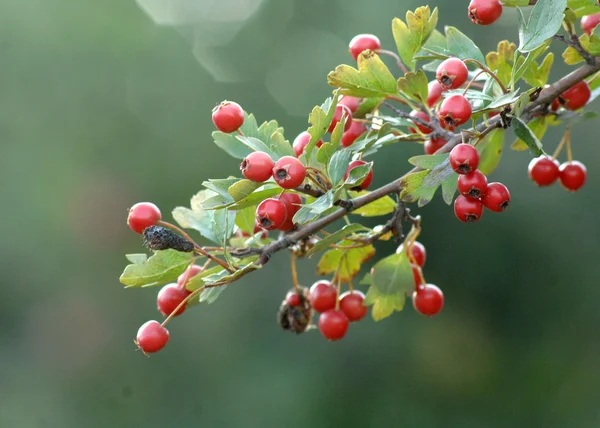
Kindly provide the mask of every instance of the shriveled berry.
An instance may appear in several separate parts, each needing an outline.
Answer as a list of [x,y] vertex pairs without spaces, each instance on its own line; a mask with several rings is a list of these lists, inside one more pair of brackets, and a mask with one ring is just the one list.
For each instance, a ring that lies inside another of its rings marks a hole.
[[189,281],[192,278],[202,272],[203,272],[203,270],[202,266],[197,265],[193,265],[189,267],[188,267],[185,272],[180,275],[177,280],[177,284],[181,287],[185,287],[185,282]]
[[561,164],[559,169],[560,175],[560,181],[563,186],[568,190],[572,191],[576,191],[582,187],[585,184],[587,173],[586,167],[581,162],[577,161],[569,161]]
[[429,107],[433,107],[441,98],[444,91],[444,89],[437,80],[434,80],[428,83],[428,93],[427,102]]
[[319,316],[318,326],[320,331],[325,338],[331,341],[339,340],[344,337],[348,329],[349,323],[348,317],[340,310],[330,309]]
[[226,133],[230,133],[238,130],[244,124],[244,112],[240,105],[231,101],[223,101],[218,106],[213,109],[212,116],[213,123],[219,131]]
[[424,153],[430,155],[435,153],[447,143],[447,140],[444,139],[440,137],[436,138],[435,138],[425,141],[424,146]]
[[[430,122],[430,118],[429,117],[425,112],[421,111],[420,111],[415,110],[411,111],[410,116],[412,116],[422,120],[429,123]],[[426,135],[432,133],[432,129],[429,127],[416,122],[414,122],[417,127],[421,133],[426,134]],[[414,133],[418,132],[413,127],[409,128],[410,132]]]
[[559,97],[559,101],[566,109],[571,110],[577,110],[585,106],[589,100],[591,96],[591,92],[588,83],[584,81],[579,82],[569,89],[563,92]]
[[137,346],[145,353],[154,353],[164,348],[169,339],[169,334],[168,330],[155,320],[152,320],[145,323],[139,328],[136,339]]
[[341,139],[341,145],[344,147],[348,147],[354,143],[358,138],[368,130],[367,126],[361,122],[353,121],[348,131],[344,132]]
[[543,155],[542,156],[532,159],[528,167],[528,175],[539,187],[548,186],[554,183],[559,178],[559,162],[547,156]]
[[468,15],[472,22],[479,25],[489,25],[493,23],[502,15],[503,7],[499,0],[471,0],[471,1],[468,7]]
[[456,199],[454,203],[454,212],[456,217],[461,221],[467,223],[473,223],[479,221],[483,213],[483,205],[479,200],[471,198],[461,195],[459,195]]
[[497,182],[493,182],[488,184],[487,192],[481,197],[481,201],[484,206],[488,209],[494,212],[501,212],[505,210],[508,206],[510,202],[510,195],[509,191],[505,185],[501,183]]
[[463,124],[471,118],[472,110],[470,103],[463,95],[457,94],[445,98],[440,107],[438,115],[441,121],[447,125],[455,127]]
[[442,309],[444,305],[444,297],[442,291],[436,286],[432,284],[427,284],[423,285],[420,285],[412,295],[413,305],[416,311],[425,316],[433,316],[439,313]]
[[369,34],[359,34],[352,39],[349,44],[349,51],[353,58],[357,61],[359,55],[364,51],[368,49],[374,51],[375,51],[381,48],[381,44],[379,39],[375,35]]
[[286,301],[288,305],[293,307],[301,305],[302,301],[302,300],[301,296],[295,291],[291,291],[287,293],[286,297]]
[[[367,189],[370,185],[372,181],[373,177],[373,170],[371,169],[362,182],[362,183],[357,186],[358,189],[363,190]],[[349,177],[350,171],[356,167],[368,164],[366,161],[360,160],[355,160],[350,163],[348,167],[344,176],[344,181]]]
[[461,143],[454,147],[450,153],[449,158],[450,164],[454,171],[460,174],[467,174],[477,169],[479,164],[479,153],[475,147],[465,143]]
[[436,71],[436,79],[444,90],[452,89],[456,89],[462,86],[467,81],[468,75],[468,70],[464,62],[457,58],[452,57],[445,60],[439,65]]
[[[168,316],[189,296],[190,292],[175,283],[164,285],[164,287],[159,291],[157,298],[157,307],[161,314]],[[175,314],[175,316],[182,314],[185,310],[187,306],[183,305]]]
[[593,32],[595,28],[600,22],[600,12],[589,15],[581,17],[581,27],[586,34],[591,35]]
[[340,297],[340,309],[347,317],[350,322],[358,321],[362,319],[367,314],[368,308],[362,304],[366,296],[361,291],[356,290],[343,293]]
[[240,169],[244,177],[255,182],[263,182],[268,180],[272,175],[272,170],[274,166],[274,162],[268,154],[264,152],[257,151],[250,154],[244,158],[240,166]]
[[147,227],[155,225],[161,220],[161,213],[158,207],[152,203],[148,202],[142,202],[136,204],[130,208],[127,220],[128,226],[134,231],[141,234]]
[[347,96],[343,96],[338,102],[338,105],[343,105],[349,108],[350,110],[353,114],[359,109],[361,102],[362,104],[362,99],[360,98],[355,97],[346,95]]
[[261,202],[258,206],[256,212],[256,221],[260,227],[266,230],[271,230],[278,229],[285,221],[287,217],[287,211],[284,203],[277,199],[269,198]]
[[488,184],[487,177],[480,170],[474,170],[467,174],[462,174],[458,176],[457,186],[458,190],[462,195],[477,199],[486,193]]
[[279,184],[279,186],[285,189],[292,189],[302,184],[306,176],[306,168],[297,158],[290,156],[284,156],[277,161],[274,166],[272,171],[274,180]]
[[[306,130],[298,135],[295,139],[293,143],[293,149],[296,157],[300,157],[305,150],[306,146],[310,143],[311,136]],[[324,141],[320,140],[316,143],[316,147],[321,147]]]
[[352,123],[352,112],[348,107],[344,105],[338,104],[335,109],[333,118],[331,123],[328,129],[328,132],[332,133],[337,124],[342,120],[342,116],[346,116],[346,120],[344,126],[344,131],[348,131]]
[[311,305],[316,312],[324,312],[334,308],[336,304],[338,295],[337,292],[337,288],[329,281],[322,280],[316,282],[310,287],[309,298]]

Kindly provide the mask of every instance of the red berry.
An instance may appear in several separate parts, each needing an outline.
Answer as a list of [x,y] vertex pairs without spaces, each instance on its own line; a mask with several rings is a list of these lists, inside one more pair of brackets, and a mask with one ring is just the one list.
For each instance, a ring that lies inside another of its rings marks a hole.
[[495,110],[497,111],[492,111],[488,112],[488,119],[490,119],[498,115],[499,113],[500,115],[500,111],[499,111]]
[[563,186],[568,190],[572,191],[576,191],[582,187],[585,184],[587,173],[586,167],[582,163],[578,161],[569,161],[561,164],[559,169],[560,175],[560,181]]
[[272,175],[272,171],[274,163],[270,156],[266,153],[258,151],[250,154],[244,158],[240,166],[240,169],[245,178],[255,182],[263,182],[268,180]]
[[[367,189],[370,185],[372,181],[373,177],[373,170],[371,169],[367,175],[362,183],[357,186],[359,189],[363,190]],[[344,180],[345,180],[349,177],[350,172],[353,168],[367,164],[367,162],[360,160],[355,160],[350,163],[344,176]]]
[[555,160],[547,156],[541,156],[531,160],[528,167],[528,173],[530,178],[539,186],[548,186],[554,183],[559,178],[559,163]]
[[320,315],[318,323],[319,330],[325,338],[331,341],[339,340],[344,337],[348,329],[349,323],[349,319],[342,311],[331,309]]
[[465,143],[461,143],[454,147],[450,153],[449,158],[452,169],[459,174],[467,174],[477,169],[479,162],[479,153],[475,147]]
[[569,89],[565,91],[560,95],[559,100],[566,109],[571,110],[577,110],[585,106],[591,96],[591,92],[589,86],[586,81],[581,81]]
[[283,202],[286,208],[287,214],[287,218],[283,225],[279,227],[279,230],[286,232],[292,230],[295,225],[293,222],[293,218],[296,213],[300,210],[302,202],[302,198],[298,194],[292,193],[285,193],[279,197],[279,200]]
[[284,156],[277,161],[272,169],[273,177],[280,187],[287,189],[292,189],[301,185],[305,178],[306,174],[306,168],[297,158],[290,156]]
[[501,183],[497,182],[493,182],[488,184],[487,192],[481,197],[481,203],[488,209],[494,212],[501,212],[505,210],[508,206],[510,202],[510,194],[506,186]]
[[314,283],[311,287],[309,293],[309,300],[314,310],[318,312],[324,312],[335,307],[337,300],[337,288],[328,281],[322,280]]
[[551,110],[555,112],[558,111],[561,105],[560,101],[560,97],[558,97],[554,99],[551,104]]
[[458,190],[462,195],[477,199],[486,193],[488,184],[486,175],[478,170],[474,170],[467,174],[463,174],[459,175],[457,185]]
[[279,228],[285,221],[287,217],[287,211],[284,203],[277,199],[269,198],[261,202],[258,206],[256,212],[256,221],[260,227],[266,230],[273,230]]
[[426,284],[424,285],[420,285],[412,295],[413,305],[416,311],[423,315],[429,316],[433,316],[439,313],[442,309],[444,305],[444,297],[442,291],[436,286],[432,284]]
[[[186,299],[190,293],[189,291],[177,284],[173,283],[164,286],[159,292],[157,298],[157,305],[158,309],[163,315],[168,316],[178,307],[178,305]],[[187,306],[183,305],[175,314],[176,316],[182,314],[185,310]]]
[[361,103],[362,103],[362,99],[357,97],[349,96],[345,95],[347,96],[343,96],[338,102],[338,105],[343,105],[349,108],[352,113],[354,114],[359,108]]
[[162,349],[167,343],[169,339],[169,334],[168,330],[155,320],[151,320],[142,325],[139,329],[137,334],[136,341],[137,346],[145,353],[153,353]]
[[375,51],[381,48],[381,44],[379,39],[375,35],[369,34],[359,34],[353,38],[350,42],[349,47],[349,51],[353,58],[357,61],[359,55],[364,51],[368,49],[374,51]]
[[300,295],[297,292],[291,291],[287,293],[286,297],[286,301],[288,305],[293,307],[295,306],[299,306],[302,302]]
[[444,91],[444,89],[437,80],[434,80],[428,83],[428,95],[427,102],[429,107],[433,107],[441,98]]
[[421,269],[418,265],[414,264],[411,264],[413,275],[415,286],[417,289],[419,285],[423,284],[423,281],[421,277]]
[[467,223],[473,223],[478,221],[481,217],[483,213],[483,205],[479,200],[471,198],[461,195],[459,195],[456,199],[454,203],[454,212],[456,217],[461,221]]
[[499,0],[471,0],[471,1],[468,7],[468,15],[472,22],[479,25],[489,25],[495,22],[502,14],[503,7]]
[[212,110],[212,119],[214,124],[219,131],[226,133],[230,133],[238,130],[244,122],[244,112],[240,105],[234,102],[228,101],[224,101]]
[[337,124],[342,120],[342,116],[345,115],[346,119],[344,126],[344,131],[348,131],[352,123],[352,112],[348,107],[344,105],[338,104],[335,109],[333,118],[331,123],[328,129],[328,132],[332,133]]
[[591,15],[583,16],[581,19],[581,26],[584,32],[590,35],[592,34],[595,28],[600,22],[600,12]]
[[456,94],[446,98],[445,98],[440,107],[439,112],[439,117],[442,122],[450,126],[459,126],[466,122],[471,118],[472,110],[470,103],[463,95]]
[[353,121],[348,131],[344,132],[341,139],[341,145],[344,147],[348,147],[354,143],[358,138],[368,130],[367,126],[361,122]]
[[177,283],[180,287],[185,287],[184,281],[189,281],[189,280],[203,271],[202,267],[197,265],[193,265],[189,267],[188,267],[185,272],[181,274],[178,278]]
[[[426,250],[423,244],[418,241],[414,241],[411,249],[411,253],[409,259],[421,267],[423,267],[426,261]],[[399,254],[404,251],[404,244],[402,244],[396,249],[396,254]]]
[[[295,139],[293,143],[293,149],[296,157],[300,157],[303,152],[304,152],[306,147],[309,143],[311,138],[310,134],[306,130],[298,135]],[[324,141],[320,140],[316,143],[316,147],[321,147]]]
[[436,71],[436,78],[443,89],[456,89],[462,86],[467,81],[468,75],[468,70],[464,62],[457,58],[448,58],[439,65]]
[[127,220],[128,226],[134,231],[141,234],[147,227],[156,225],[161,219],[161,213],[158,207],[152,203],[148,202],[142,202],[136,204],[130,208]]
[[430,155],[435,153],[447,143],[447,140],[444,139],[440,137],[439,137],[437,138],[436,138],[425,141],[424,146],[424,153]]
[[340,310],[347,316],[348,320],[352,322],[361,320],[367,314],[368,308],[362,304],[366,296],[361,291],[356,290],[343,293],[340,297]]
[[[424,121],[429,123],[431,121],[430,120],[429,116],[425,113],[426,112],[413,110],[409,115],[420,119]],[[422,133],[427,135],[428,134],[432,133],[432,129],[419,123],[415,122],[415,123],[417,127]],[[409,128],[410,132],[415,133],[417,132],[413,127]]]

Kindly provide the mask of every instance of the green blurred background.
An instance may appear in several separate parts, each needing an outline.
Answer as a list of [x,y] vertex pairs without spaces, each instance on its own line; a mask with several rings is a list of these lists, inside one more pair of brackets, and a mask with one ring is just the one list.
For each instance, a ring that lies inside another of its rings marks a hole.
[[[289,257],[282,253],[265,269],[230,287],[213,306],[197,306],[172,323],[169,347],[148,359],[134,350],[133,337],[143,321],[159,317],[155,307],[156,289],[124,290],[118,281],[127,253],[140,251],[140,238],[125,227],[127,208],[139,200],[153,200],[168,215],[172,206],[185,205],[204,179],[239,173],[237,163],[211,144],[211,108],[222,99],[234,99],[262,120],[276,118],[286,129],[289,140],[306,127],[307,112],[331,93],[324,76],[339,63],[351,63],[346,44],[356,33],[373,32],[392,50],[391,19],[421,5],[413,1],[315,0],[137,0],[70,1],[66,0],[2,0],[0,12],[0,184],[3,206],[0,308],[0,428],[138,427],[193,426],[222,428],[287,427],[599,427],[600,384],[598,222],[597,121],[587,122],[573,131],[575,156],[589,166],[589,182],[582,191],[571,195],[558,186],[538,190],[527,178],[528,153],[506,152],[503,165],[490,177],[508,184],[514,203],[504,215],[486,214],[479,225],[461,225],[440,199],[419,211],[424,217],[423,241],[429,253],[425,276],[444,290],[447,304],[441,316],[430,319],[418,316],[411,307],[377,324],[370,319],[352,326],[344,341],[329,344],[316,331],[299,337],[281,332],[275,321],[276,310],[290,284]],[[429,3],[440,8],[440,25],[456,25],[488,51],[502,38],[517,39],[515,10],[508,10],[497,24],[486,29],[472,25],[466,15],[467,1]],[[406,156],[421,153],[420,147],[397,145],[374,156],[377,186],[407,170]],[[314,259],[301,262],[301,279],[307,286],[316,279]],[[553,147],[560,139],[562,128],[553,128],[544,141]],[[391,243],[378,247],[380,257],[394,250]],[[566,72],[561,64],[552,76]]]

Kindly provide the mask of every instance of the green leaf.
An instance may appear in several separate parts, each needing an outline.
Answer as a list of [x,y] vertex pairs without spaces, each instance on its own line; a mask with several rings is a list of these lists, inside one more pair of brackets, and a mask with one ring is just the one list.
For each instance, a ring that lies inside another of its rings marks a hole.
[[589,15],[600,12],[600,8],[596,0],[568,0],[568,6],[575,14],[578,19],[584,16]]
[[[592,55],[596,56],[600,56],[600,37],[596,33],[595,29],[594,32],[590,37],[586,34],[582,35],[579,39],[581,46],[588,52]],[[563,57],[566,64],[573,65],[585,60],[573,47],[568,47],[563,53]]]
[[411,70],[415,69],[416,62],[414,58],[417,52],[419,52],[436,27],[438,18],[438,11],[436,7],[431,13],[429,6],[423,6],[418,8],[414,12],[408,11],[406,14],[406,23],[398,18],[394,18],[392,25],[392,30],[395,42],[401,59]]
[[529,52],[539,47],[548,39],[554,36],[561,28],[564,12],[567,7],[567,0],[538,0],[531,13],[526,23],[520,14],[519,37],[519,51],[524,52]]
[[205,302],[209,304],[214,303],[220,295],[226,288],[228,284],[225,284],[220,286],[207,288],[200,293],[199,300],[201,303]]
[[[530,129],[536,137],[538,141],[541,141],[547,129],[548,124],[544,117],[539,118],[535,118],[528,123],[529,130]],[[519,151],[523,151],[529,148],[528,144],[524,141],[519,138],[512,144],[511,149]]]
[[299,224],[303,224],[313,220],[330,208],[333,207],[334,197],[334,193],[330,190],[310,204],[303,205],[301,209],[294,215],[293,222]]
[[478,168],[483,174],[488,175],[496,169],[501,159],[503,147],[504,135],[504,129],[495,129],[485,136],[483,140],[478,143],[477,148],[480,153],[480,160]]
[[476,44],[464,34],[454,27],[448,26],[445,30],[446,35],[448,52],[452,55],[464,60],[467,59],[474,59],[484,63],[485,59]]
[[330,180],[335,187],[343,178],[352,157],[352,151],[349,149],[345,149],[336,152],[333,154],[329,162],[328,169]]
[[397,84],[400,92],[409,99],[417,102],[422,105],[426,105],[428,94],[428,81],[425,74],[421,69],[415,73],[411,72],[406,73],[403,77],[399,78]]
[[242,179],[229,186],[227,190],[229,195],[237,202],[246,198],[251,194],[257,189],[263,185],[263,183],[259,183],[246,179]]
[[503,6],[512,7],[521,6],[521,7],[530,5],[529,4],[529,0],[506,0],[502,1]]
[[225,179],[210,179],[207,181],[205,181],[201,184],[208,189],[218,194],[227,200],[232,202],[234,201],[229,192],[229,188],[233,185],[242,180],[238,178],[230,178]]
[[553,53],[548,53],[540,65],[533,61],[530,65],[525,71],[523,75],[523,78],[528,85],[535,87],[544,87],[547,83],[554,57]]
[[127,254],[126,257],[131,263],[136,264],[142,264],[146,262],[148,258],[146,253],[142,253],[140,254]]
[[535,156],[539,156],[543,154],[542,144],[537,137],[533,132],[527,125],[527,124],[520,119],[516,117],[512,119],[512,127],[514,131],[518,138],[525,142]]
[[508,93],[501,96],[497,98],[485,107],[485,110],[495,110],[510,104],[514,103],[519,97],[518,92],[519,92],[519,88],[516,90]]
[[199,273],[193,277],[188,279],[186,283],[186,289],[189,291],[193,291],[205,285],[204,278],[220,273],[227,274],[227,271],[222,268],[222,267],[217,265],[207,269]]
[[243,209],[249,206],[256,205],[261,202],[265,199],[270,198],[276,196],[281,193],[281,187],[271,187],[269,188],[255,191],[247,197],[237,202],[228,205],[231,211]]
[[367,50],[358,57],[358,70],[348,65],[341,65],[328,74],[328,82],[332,87],[341,88],[341,94],[359,97],[384,97],[398,94],[397,84],[396,80],[388,68],[374,52]]
[[451,205],[454,199],[454,195],[457,189],[457,178],[453,176],[449,176],[441,183],[442,191],[442,195],[443,199],[446,204]]
[[439,30],[434,30],[431,34],[427,41],[423,46],[420,52],[416,55],[415,59],[433,54],[437,57],[444,59],[450,55],[447,49],[447,43],[446,38]]
[[449,159],[446,159],[434,168],[431,171],[424,179],[422,184],[426,187],[436,187],[442,183],[448,176],[455,174],[450,165]]
[[128,287],[152,286],[162,284],[176,280],[179,275],[184,272],[187,267],[193,260],[193,253],[185,253],[170,249],[162,251],[156,251],[155,254],[142,263],[134,263],[127,266],[119,279],[121,283]]
[[256,218],[256,206],[252,205],[236,212],[235,223],[241,230],[245,232],[251,236],[254,235],[254,230]]
[[430,171],[426,170],[412,173],[404,177],[400,184],[400,188],[402,188],[400,195],[400,199],[405,202],[411,203],[418,201],[418,197],[419,196],[415,195],[416,191],[422,187],[423,181]]
[[422,155],[412,157],[408,159],[408,162],[417,167],[424,169],[432,169],[448,159],[449,155],[447,154]]
[[309,144],[305,147],[305,157],[310,161],[312,158],[312,152],[317,143],[326,133],[333,119],[333,118],[339,97],[339,91],[335,91],[334,96],[329,98],[320,106],[315,106],[309,116],[309,123],[312,125],[307,129],[311,137]]
[[517,82],[535,61],[537,58],[547,51],[551,43],[552,39],[548,39],[537,48],[527,53],[526,59],[523,59],[523,55],[519,51],[515,51],[515,57],[514,64],[516,64],[513,68],[513,74],[511,82],[511,88]]
[[[364,217],[373,217],[386,215],[391,213],[395,211],[396,206],[396,202],[389,196],[385,196],[374,201],[358,209],[352,211],[352,214],[357,215]],[[356,197],[365,195],[371,193],[368,191],[354,192],[350,191],[349,194],[351,198],[356,198]]]
[[498,43],[496,52],[489,52],[486,56],[486,64],[506,86],[511,82],[511,76],[513,72],[513,60],[516,49],[516,45],[506,40],[505,40]]
[[415,287],[414,278],[410,262],[405,251],[387,257],[378,262],[371,270],[371,286],[367,293],[365,304],[369,305],[373,305],[372,312],[372,316],[374,320],[378,321],[392,314],[395,309],[399,311],[403,309],[405,299],[407,294],[413,292]]
[[328,164],[329,160],[330,160],[332,155],[336,152],[337,148],[337,147],[332,144],[328,142],[326,142],[318,149],[317,154],[317,161],[322,164]]
[[[375,248],[371,245],[359,248],[353,248],[345,250],[341,249],[335,249],[327,251],[321,258],[318,264],[317,269],[318,274],[323,276],[335,273],[333,281],[349,282],[360,272],[362,265],[372,258],[375,253]],[[354,245],[353,241],[344,241],[339,245],[348,246]]]
[[366,230],[366,228],[360,224],[353,224],[345,226],[341,229],[317,242],[307,253],[307,256],[311,256],[327,248],[331,245],[339,241],[352,234],[361,230]]
[[367,98],[363,100],[359,106],[357,111],[353,114],[353,118],[364,118],[367,114],[371,114],[375,110],[376,110],[383,100],[383,98],[379,97],[370,97],[372,98]]
[[362,183],[370,172],[373,166],[373,161],[364,165],[357,166],[351,169],[349,173],[348,177],[344,182],[344,187],[348,188],[352,188],[356,187]]

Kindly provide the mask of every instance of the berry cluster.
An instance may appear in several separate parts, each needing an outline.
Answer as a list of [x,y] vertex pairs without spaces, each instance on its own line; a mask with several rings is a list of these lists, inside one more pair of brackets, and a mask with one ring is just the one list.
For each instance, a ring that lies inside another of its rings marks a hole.
[[528,167],[528,172],[529,176],[538,186],[543,187],[551,185],[558,179],[565,189],[571,191],[577,191],[585,184],[587,173],[586,167],[580,161],[568,161],[559,165],[557,160],[543,154],[542,156],[532,159]]
[[457,183],[458,190],[460,194],[456,199],[454,203],[454,212],[457,218],[461,221],[467,223],[477,222],[482,216],[484,207],[494,212],[502,212],[507,208],[510,202],[510,194],[507,188],[504,184],[498,182],[488,183],[487,176],[477,169],[479,165],[479,154],[476,148],[468,144],[462,143],[453,148],[449,156],[450,165],[459,175]]

